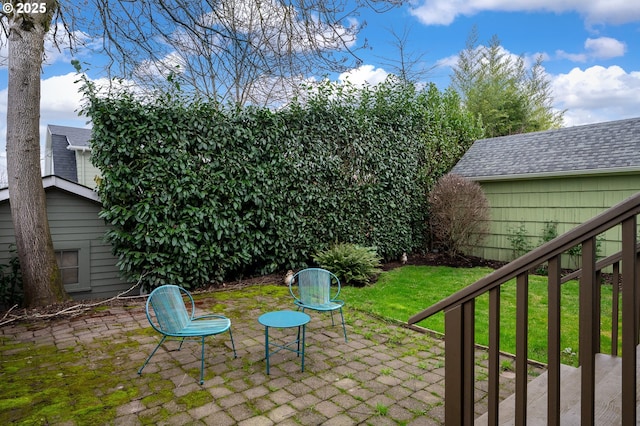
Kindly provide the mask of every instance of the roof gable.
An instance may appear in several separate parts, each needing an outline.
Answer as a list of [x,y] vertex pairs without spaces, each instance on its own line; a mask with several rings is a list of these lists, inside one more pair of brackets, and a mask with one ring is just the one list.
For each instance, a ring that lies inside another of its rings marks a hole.
[[92,133],[92,129],[87,129],[74,127],[53,125],[48,125],[49,130],[52,135],[57,135],[65,137],[68,144],[68,149],[90,149],[89,141],[90,141]]
[[61,177],[76,182],[78,181],[77,174],[77,166],[75,153],[67,148],[68,146],[67,138],[65,136],[57,134],[51,134],[51,146],[52,162],[53,168],[52,172]]
[[450,172],[476,180],[512,178],[521,177],[569,175],[618,171],[640,171],[640,118],[584,125],[540,132],[528,133],[479,140],[478,139]]
[[[67,180],[57,176],[47,176],[42,178],[43,186],[46,192],[51,189],[58,189],[78,197],[97,203],[101,203],[100,197],[96,191],[90,188],[69,180]],[[0,203],[4,202],[10,199],[10,196],[8,188],[0,189]]]

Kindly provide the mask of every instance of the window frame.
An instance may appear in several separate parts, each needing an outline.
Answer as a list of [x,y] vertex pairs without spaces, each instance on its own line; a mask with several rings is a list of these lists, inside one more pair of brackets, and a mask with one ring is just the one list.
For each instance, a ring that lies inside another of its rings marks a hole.
[[66,241],[62,242],[54,242],[54,250],[57,256],[60,251],[78,251],[78,283],[64,284],[64,290],[68,293],[91,291],[90,270],[90,241]]

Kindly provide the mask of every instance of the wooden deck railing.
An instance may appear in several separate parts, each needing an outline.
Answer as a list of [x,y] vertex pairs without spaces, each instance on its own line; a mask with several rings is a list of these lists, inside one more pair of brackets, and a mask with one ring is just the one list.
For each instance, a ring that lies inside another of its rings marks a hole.
[[[612,265],[614,280],[621,278],[622,304],[622,354],[635,354],[622,357],[621,401],[623,425],[636,425],[636,347],[638,343],[640,292],[638,288],[637,216],[640,212],[640,192],[579,226],[513,261],[471,285],[410,318],[408,324],[415,324],[443,310],[445,317],[445,421],[447,425],[470,425],[474,424],[475,300],[481,295],[489,293],[488,425],[497,425],[499,412],[499,357],[500,291],[503,284],[516,278],[516,314],[515,411],[516,425],[527,425],[527,419],[528,291],[529,272],[545,262],[548,266],[548,382],[547,402],[548,425],[560,425],[560,342],[561,330],[560,313],[561,307],[560,288],[565,279],[561,277],[560,255],[573,247],[582,245],[582,268],[575,277],[579,276],[579,357],[581,368],[581,405],[580,416],[582,425],[594,425],[595,391],[595,354],[600,352],[600,298],[600,274],[603,268]],[[620,227],[622,238],[620,253],[598,262],[596,258],[596,236],[614,227]],[[618,341],[617,326],[619,316],[617,286],[614,286],[613,320],[612,342]],[[612,353],[617,356],[617,345],[612,343]]]

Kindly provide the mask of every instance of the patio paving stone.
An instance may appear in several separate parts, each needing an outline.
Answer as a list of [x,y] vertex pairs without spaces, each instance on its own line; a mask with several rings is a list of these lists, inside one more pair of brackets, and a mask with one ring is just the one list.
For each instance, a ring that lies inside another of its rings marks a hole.
[[[439,425],[444,423],[444,344],[441,339],[349,309],[348,300],[345,308],[348,342],[344,341],[341,324],[331,325],[331,315],[312,312],[306,335],[304,372],[300,371],[300,358],[293,352],[281,351],[271,357],[271,374],[267,376],[264,358],[264,328],[256,321],[259,315],[269,310],[294,309],[289,296],[274,296],[267,292],[256,297],[222,298],[199,296],[197,300],[198,311],[213,312],[212,305],[225,307],[219,312],[232,318],[232,330],[238,357],[234,360],[228,335],[220,335],[206,341],[205,384],[199,385],[200,344],[187,341],[179,352],[176,342],[169,342],[157,352],[139,377],[137,370],[158,341],[147,322],[142,298],[76,317],[12,323],[0,328],[0,337],[4,342],[25,343],[37,347],[55,346],[58,351],[81,350],[83,368],[98,369],[102,362],[111,360],[123,390],[136,388],[130,400],[125,400],[104,423],[114,425],[161,424],[171,425],[194,424],[223,426],[318,425],[336,426],[359,425]],[[479,382],[476,391],[476,414],[486,411],[486,383]],[[501,377],[501,394],[508,395],[513,391],[514,379]],[[2,351],[3,360],[25,356],[25,348]],[[478,350],[478,372],[484,371],[486,352]],[[186,400],[203,391],[208,395],[201,403],[199,398],[187,405]],[[89,389],[107,397],[114,389]],[[48,365],[54,375],[61,365]],[[105,351],[110,346],[119,346],[116,352]],[[12,374],[28,375],[30,371],[20,371]],[[283,338],[290,338],[293,333],[284,333]],[[45,367],[35,362],[34,369]],[[541,369],[532,368],[537,375]]]

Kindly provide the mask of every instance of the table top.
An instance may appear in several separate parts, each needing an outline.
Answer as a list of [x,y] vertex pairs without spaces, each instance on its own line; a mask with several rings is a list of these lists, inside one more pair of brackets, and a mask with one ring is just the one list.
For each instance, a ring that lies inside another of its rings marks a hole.
[[265,313],[258,318],[259,323],[265,326],[270,327],[285,328],[301,326],[307,324],[310,320],[310,316],[303,312],[287,310],[280,311],[276,311]]

